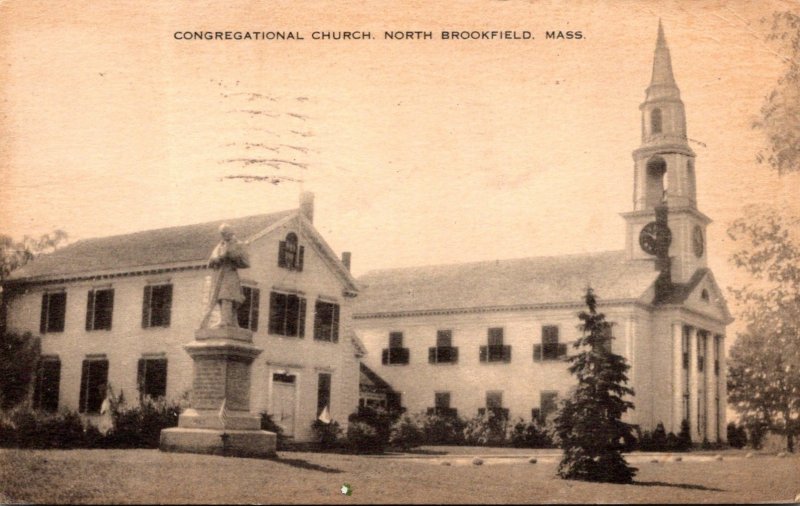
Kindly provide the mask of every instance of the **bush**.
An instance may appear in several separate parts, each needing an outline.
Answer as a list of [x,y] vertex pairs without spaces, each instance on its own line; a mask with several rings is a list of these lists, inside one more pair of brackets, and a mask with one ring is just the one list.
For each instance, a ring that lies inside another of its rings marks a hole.
[[456,445],[464,443],[464,431],[466,423],[463,419],[457,416],[445,416],[432,413],[430,414],[422,414],[419,418],[422,432],[421,436],[425,444],[435,444]]
[[404,415],[401,419],[395,422],[392,426],[390,438],[390,445],[405,450],[418,446],[427,442],[425,438],[426,435],[420,422],[422,416],[414,416]]
[[688,420],[685,419],[681,421],[680,431],[677,437],[678,439],[678,447],[675,449],[678,451],[687,451],[691,450],[692,446],[692,442],[689,424]]
[[283,433],[283,428],[274,422],[271,415],[264,411],[260,412],[260,426],[261,430],[272,432],[276,434],[276,450],[282,450],[286,449],[285,439],[286,438]]
[[745,430],[744,426],[739,426],[734,422],[730,422],[727,426],[727,436],[728,444],[733,448],[743,448],[747,443],[747,434]]
[[393,422],[399,417],[399,412],[389,411],[383,408],[359,407],[357,411],[348,416],[348,423],[361,423],[369,426],[375,431],[375,437],[374,446],[379,446],[381,450],[388,446]]
[[8,447],[44,449],[60,449],[94,447],[98,443],[95,426],[88,425],[85,430],[83,421],[77,413],[66,411],[51,413],[30,410],[27,406],[21,406],[0,415],[0,446]]
[[347,440],[347,448],[351,451],[357,453],[381,453],[384,449],[388,441],[384,442],[382,436],[374,427],[367,423],[362,421],[351,421],[348,425],[346,436]]
[[40,340],[29,332],[22,334],[10,332],[1,332],[0,337],[0,407],[7,410],[17,406],[28,397],[40,357]]
[[105,436],[104,446],[114,448],[158,448],[161,430],[163,429],[177,426],[180,413],[182,409],[179,403],[173,402],[169,403],[163,399],[154,400],[148,397],[143,397],[139,405],[134,407],[126,407],[122,393],[120,396],[115,398],[111,395],[111,409],[112,427]]
[[340,438],[342,434],[342,430],[337,422],[333,420],[329,423],[325,423],[315,418],[311,425],[321,449],[332,449],[338,447]]
[[527,422],[520,418],[509,430],[508,439],[512,446],[519,448],[551,448],[555,447],[553,442],[545,427],[540,427],[535,421]]
[[505,436],[507,421],[504,417],[496,415],[493,412],[489,411],[482,414],[478,414],[471,419],[467,421],[464,430],[464,439],[466,444],[483,446],[484,445],[495,446],[505,444]]
[[659,422],[653,432],[652,437],[652,451],[662,452],[667,450],[667,434],[664,427],[663,423]]

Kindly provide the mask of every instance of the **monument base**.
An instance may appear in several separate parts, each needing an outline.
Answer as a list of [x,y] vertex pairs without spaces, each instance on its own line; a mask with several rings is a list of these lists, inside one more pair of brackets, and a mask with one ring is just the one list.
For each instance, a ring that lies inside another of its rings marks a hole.
[[261,458],[272,457],[276,456],[276,449],[277,437],[275,433],[261,430],[229,430],[173,427],[161,431],[159,447],[161,451],[185,453],[207,454],[228,456]]

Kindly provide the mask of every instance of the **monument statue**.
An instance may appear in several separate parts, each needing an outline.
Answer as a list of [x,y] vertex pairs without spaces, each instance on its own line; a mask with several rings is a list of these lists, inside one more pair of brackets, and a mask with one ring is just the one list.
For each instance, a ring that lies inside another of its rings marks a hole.
[[210,328],[232,327],[238,327],[236,312],[238,307],[244,300],[237,269],[244,268],[249,268],[249,254],[247,250],[247,244],[237,239],[231,227],[227,224],[222,224],[219,229],[222,238],[212,252],[208,264],[214,271],[207,311],[201,324],[201,328],[208,328],[213,312],[218,309],[219,318]]

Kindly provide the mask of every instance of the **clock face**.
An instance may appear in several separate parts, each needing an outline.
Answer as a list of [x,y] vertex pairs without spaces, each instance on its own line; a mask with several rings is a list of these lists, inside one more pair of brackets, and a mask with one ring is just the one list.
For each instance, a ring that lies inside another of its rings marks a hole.
[[703,256],[704,250],[704,239],[703,232],[700,226],[695,226],[692,236],[692,242],[694,254],[699,258]]
[[660,226],[655,222],[650,222],[642,228],[639,238],[639,242],[642,250],[651,255],[656,255],[659,243],[663,241],[664,247],[667,248],[671,242],[671,232],[668,227]]

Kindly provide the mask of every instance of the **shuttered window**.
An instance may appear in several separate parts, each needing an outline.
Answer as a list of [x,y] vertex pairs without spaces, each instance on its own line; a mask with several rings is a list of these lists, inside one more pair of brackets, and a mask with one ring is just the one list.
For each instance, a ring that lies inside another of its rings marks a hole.
[[322,341],[338,342],[339,332],[339,305],[317,300],[315,306],[314,333],[314,339]]
[[60,376],[61,366],[59,359],[43,359],[40,363],[37,372],[34,389],[33,404],[34,409],[38,409],[51,412],[57,411],[59,402]]
[[326,406],[330,413],[331,387],[331,381],[332,377],[330,373],[320,373],[318,376],[318,388],[317,411],[317,416],[319,416]]
[[150,397],[154,399],[166,396],[167,376],[167,360],[164,358],[143,358],[138,360],[137,375],[137,386],[141,397]]
[[40,334],[56,332],[63,332],[65,327],[66,301],[66,292],[47,292],[42,295],[42,299],[40,325]]
[[102,403],[106,396],[109,365],[109,361],[102,359],[88,359],[83,361],[80,387],[79,410],[82,413],[99,413]]
[[248,329],[254,332],[258,330],[259,309],[260,301],[260,293],[259,289],[245,286],[243,286],[242,291],[244,298],[243,303],[239,305],[237,312],[237,316],[239,327]]
[[112,326],[112,322],[114,301],[114,289],[98,289],[89,291],[87,297],[86,323],[85,327],[87,331],[100,330],[111,330]]
[[293,270],[302,271],[304,262],[304,246],[298,244],[298,238],[295,233],[290,232],[283,241],[279,241],[278,266],[286,269]]
[[163,284],[161,285],[148,285],[144,287],[142,318],[142,328],[157,327],[169,327],[171,318],[172,292],[172,284]]
[[293,294],[288,294],[277,292],[270,292],[270,299],[269,334],[297,337],[304,337],[305,331],[306,307],[306,299]]

